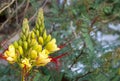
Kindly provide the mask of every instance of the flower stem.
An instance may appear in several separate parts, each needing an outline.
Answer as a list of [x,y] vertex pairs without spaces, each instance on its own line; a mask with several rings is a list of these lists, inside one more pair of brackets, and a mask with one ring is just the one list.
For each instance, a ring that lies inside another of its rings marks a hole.
[[21,81],[25,81],[25,75],[24,68],[21,72]]

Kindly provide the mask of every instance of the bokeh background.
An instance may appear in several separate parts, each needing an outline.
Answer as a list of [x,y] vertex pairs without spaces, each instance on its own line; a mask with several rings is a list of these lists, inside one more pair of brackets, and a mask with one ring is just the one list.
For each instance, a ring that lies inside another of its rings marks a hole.
[[[41,7],[44,9],[45,25],[46,28],[48,33],[52,34],[53,37],[56,38],[58,46],[61,47],[61,50],[53,54],[50,55],[54,57],[55,57],[59,56],[55,63],[49,63],[47,66],[43,67],[34,67],[34,68],[29,74],[28,81],[120,81],[120,1],[118,0],[0,0],[0,54],[2,55],[4,51],[8,46],[10,44],[14,41],[18,39],[20,34],[22,25],[21,25],[24,18],[28,18],[31,29],[34,27],[35,23],[36,16],[38,11]],[[20,69],[17,64],[12,65],[7,63],[4,59],[0,58],[0,81],[20,81]]]

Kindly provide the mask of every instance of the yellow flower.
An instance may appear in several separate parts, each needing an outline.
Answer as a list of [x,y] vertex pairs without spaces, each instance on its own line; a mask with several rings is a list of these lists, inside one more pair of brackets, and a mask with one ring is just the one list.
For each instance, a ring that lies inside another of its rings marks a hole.
[[38,58],[36,60],[36,66],[44,66],[51,61],[51,58],[48,57],[48,54],[45,54],[45,50],[44,49],[41,53],[40,51]]
[[51,53],[59,50],[59,49],[56,44],[56,39],[53,39],[49,42],[48,43],[45,47],[46,51],[47,49],[49,53]]
[[16,59],[15,49],[13,45],[11,44],[8,49],[9,50],[5,51],[4,56],[7,58],[8,62],[12,63],[16,62],[17,57]]
[[30,60],[26,58],[22,59],[21,58],[21,63],[20,64],[21,68],[24,68],[25,67],[30,69],[32,67],[30,63]]

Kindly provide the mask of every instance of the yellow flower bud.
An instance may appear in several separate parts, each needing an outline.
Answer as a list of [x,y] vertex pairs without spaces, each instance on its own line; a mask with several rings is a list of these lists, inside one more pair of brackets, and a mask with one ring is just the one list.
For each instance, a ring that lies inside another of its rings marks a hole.
[[22,40],[20,39],[19,38],[18,43],[21,47],[22,45]]
[[40,27],[39,30],[41,36],[43,32],[43,27]]
[[36,38],[35,37],[35,34],[32,30],[31,35],[32,39]]
[[50,41],[51,39],[51,35],[48,35],[46,41],[46,43]]
[[15,48],[18,48],[18,42],[16,40],[13,44]]
[[36,52],[41,52],[42,50],[42,46],[40,45],[34,45],[32,49],[38,51]]
[[23,22],[23,26],[25,30],[26,31],[24,32],[29,31],[29,27],[27,18],[24,18]]
[[[39,28],[40,24],[39,26],[38,22],[36,22],[36,28],[39,29]],[[40,22],[39,21],[39,23],[40,23]]]
[[31,51],[30,52],[30,58],[32,59],[36,59],[37,57],[37,51],[33,50]]
[[43,9],[41,8],[38,13],[36,24],[36,27],[39,28],[39,26],[37,26],[37,24],[40,25],[44,24],[44,18],[43,13]]
[[25,35],[21,35],[22,40],[25,41],[26,40],[26,36]]
[[22,27],[22,32],[25,33],[26,32],[25,27]]
[[44,9],[40,8],[38,13],[38,17],[37,18],[44,21],[43,10]]
[[36,30],[36,36],[39,37],[39,32],[40,31]]
[[47,36],[46,31],[46,29],[43,34],[43,39],[46,40]]
[[36,39],[32,39],[30,44],[33,45],[39,44],[38,43]]
[[23,43],[24,50],[25,49],[29,48],[28,47],[28,44],[25,40]]
[[29,37],[27,40],[28,44],[31,44],[31,39]]
[[44,41],[43,43],[43,38],[40,36],[38,39],[39,44],[43,45]]
[[18,50],[21,55],[23,55],[23,48],[20,46],[18,46]]

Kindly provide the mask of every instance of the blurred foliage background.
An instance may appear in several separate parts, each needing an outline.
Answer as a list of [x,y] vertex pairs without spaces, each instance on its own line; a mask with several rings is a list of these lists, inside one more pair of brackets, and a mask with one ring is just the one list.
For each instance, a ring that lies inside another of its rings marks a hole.
[[[54,57],[64,54],[67,54],[56,60],[56,63],[49,63],[47,66],[43,67],[36,68],[29,73],[28,81],[119,81],[120,79],[120,1],[118,0],[1,0],[0,3],[0,45],[1,43],[0,51],[1,55],[5,49],[6,49],[8,45],[19,38],[19,33],[21,30],[21,25],[23,18],[27,17],[29,19],[29,23],[31,26],[31,30],[35,23],[34,23],[38,9],[42,7],[44,8],[45,24],[48,33],[53,34],[51,35],[57,39],[58,46],[60,46],[61,50],[51,55]],[[15,65],[11,65],[2,59],[0,59],[0,81],[19,81],[20,79],[20,70],[16,64]]]

